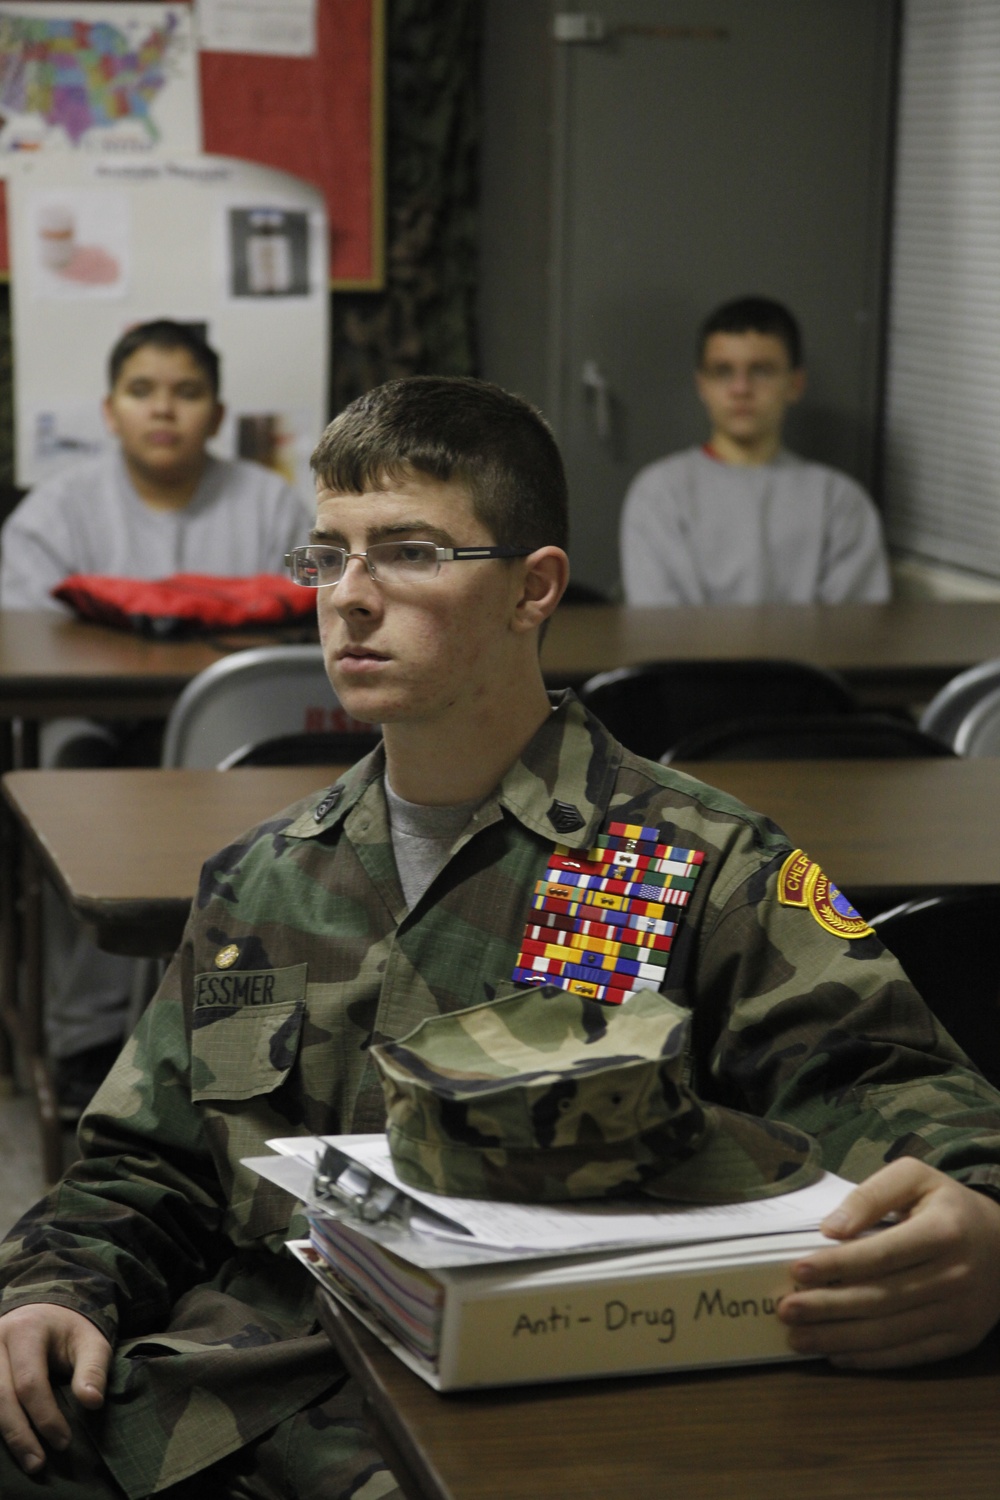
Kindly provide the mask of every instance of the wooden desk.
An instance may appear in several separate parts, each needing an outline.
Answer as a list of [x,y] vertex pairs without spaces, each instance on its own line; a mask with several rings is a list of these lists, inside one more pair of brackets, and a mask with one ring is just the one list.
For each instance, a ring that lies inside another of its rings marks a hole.
[[13,901],[6,903],[0,919],[5,954],[24,949],[25,972],[20,1001],[11,986],[0,990],[0,1019],[13,1042],[20,1073],[34,1092],[39,1112],[46,1174],[53,1181],[61,1172],[61,1146],[57,1106],[45,1050],[40,921],[42,872],[50,877],[76,915],[90,928],[99,944],[115,952],[153,957],[168,956],[177,946],[204,859],[245,830],[321,786],[332,783],[344,766],[236,770],[229,772],[181,770],[21,771],[4,777],[5,802],[24,832],[23,931],[20,935]]
[[[887,703],[926,697],[956,673],[980,661],[1000,656],[1000,603],[915,601],[878,605],[643,608],[563,605],[552,619],[542,652],[543,671],[552,685],[577,684],[599,671],[657,658],[790,657],[838,670],[866,695]],[[53,611],[0,611],[0,721],[19,716],[33,720],[76,714],[93,717],[156,716],[164,713],[191,677],[230,650],[260,642],[233,634],[214,641],[157,642],[58,615]]]
[[542,652],[543,669],[550,683],[577,685],[590,675],[624,665],[665,658],[793,658],[843,673],[866,703],[891,705],[925,701],[955,674],[980,661],[1000,656],[1000,603],[915,601],[879,605],[640,608],[620,606],[562,606],[551,621]]
[[3,793],[27,838],[28,846],[76,916],[88,926],[99,945],[112,952],[153,957],[171,955],[179,941],[204,859],[242,832],[312,791],[335,781],[344,767],[295,767],[226,771],[182,769],[139,769],[20,771],[3,777]]
[[1000,1396],[1000,1350],[994,1338],[972,1356],[915,1371],[872,1375],[837,1372],[821,1361],[773,1367],[437,1395],[349,1314],[322,1291],[317,1298],[321,1319],[348,1368],[360,1383],[381,1448],[412,1500],[652,1500],[671,1494],[687,1500],[977,1500],[993,1500],[1000,1488],[1000,1442],[995,1418]]
[[84,716],[92,718],[162,717],[190,679],[226,652],[207,640],[160,642],[66,617],[49,610],[28,611],[0,610],[0,720],[21,717],[34,721],[60,716]]
[[716,762],[674,767],[729,792],[750,807],[765,813],[822,865],[829,877],[871,912],[873,899],[885,906],[898,893],[915,896],[944,889],[1000,884],[1000,759],[891,759],[887,760]]
[[[130,955],[166,956],[178,945],[203,859],[250,826],[337,777],[338,767],[235,770],[16,771],[3,778],[3,798],[26,837],[25,904],[29,924],[24,943],[28,969],[21,1008],[0,995],[0,1014],[28,1064],[39,1099],[47,1148],[54,1153],[59,1145],[42,1035],[38,902],[41,868],[105,949]],[[717,762],[700,768],[706,778],[775,818],[868,915],[907,896],[941,889],[1000,884],[1000,759],[887,761]],[[15,920],[12,902],[3,913],[4,942],[13,945]]]
[[[0,610],[0,773],[16,765],[37,766],[39,726],[45,720],[64,716],[102,719],[165,718],[177,697],[193,676],[235,649],[287,639],[289,632],[224,633],[211,639],[161,642],[77,620],[51,610]],[[17,888],[18,838],[4,808],[0,805],[0,904],[7,913],[22,894]],[[0,959],[0,1012],[14,1009],[19,959],[13,923],[7,922]],[[10,1062],[5,1033],[0,1032],[0,1076],[8,1075]],[[21,737],[15,746],[14,720],[21,720]],[[298,640],[301,630],[289,633]]]
[[[338,769],[297,767],[238,771],[133,769],[13,772],[3,778],[3,794],[44,869],[74,911],[109,951],[153,956],[171,953],[179,940],[202,860],[240,831],[336,777]],[[914,894],[940,889],[1000,884],[1000,758],[859,761],[723,762],[677,768],[698,775],[769,815],[850,895],[881,898],[901,888]]]

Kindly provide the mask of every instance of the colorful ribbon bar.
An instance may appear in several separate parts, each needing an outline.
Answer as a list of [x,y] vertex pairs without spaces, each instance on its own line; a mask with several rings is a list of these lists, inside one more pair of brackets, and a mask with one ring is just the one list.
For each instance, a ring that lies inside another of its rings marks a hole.
[[617,849],[663,858],[673,858],[700,865],[705,860],[703,851],[666,845],[659,842],[659,830],[620,823],[612,823],[608,834],[597,837],[595,847]]
[[590,874],[570,870],[552,871],[559,884],[581,888],[608,891],[622,895],[635,895],[650,899],[661,899],[663,890],[677,889],[689,892],[693,889],[695,879],[680,876],[652,874],[647,876],[645,872],[638,878],[622,879],[600,874]]
[[555,927],[565,927],[571,930],[592,931],[595,935],[617,940],[621,937],[621,928],[628,928],[642,934],[649,933],[671,936],[676,929],[676,922],[645,916],[640,916],[618,911],[603,911],[598,914],[591,905],[580,917],[571,915],[566,909],[569,903],[536,896],[531,899],[536,921]]
[[[690,893],[682,890],[662,892],[660,901],[632,898],[606,891],[580,889],[561,883],[557,884],[541,881],[536,886],[536,895],[546,898],[546,906],[550,901],[562,901],[567,904],[563,907],[550,907],[555,910],[572,910],[572,915],[580,915],[582,909],[590,908],[590,916],[595,910],[627,912],[631,914],[661,918],[665,915],[668,904],[685,905]],[[584,909],[582,914],[588,914]]]
[[[649,933],[640,934],[631,928],[608,928],[605,934],[589,931],[581,931],[579,927],[572,925],[562,928],[547,924],[528,924],[525,935],[536,941],[556,943],[608,953],[622,952],[626,957],[635,957],[637,952],[669,952],[672,944],[672,936]],[[588,923],[587,928],[600,927],[604,924]]]
[[518,967],[514,969],[512,976],[514,982],[539,986],[552,983],[557,987],[604,1003],[621,1004],[633,993],[633,987],[625,988],[585,980],[555,978],[538,973],[532,970]]
[[[680,860],[663,859],[614,851],[600,851],[590,850],[586,859],[577,854],[567,855],[556,854],[550,858],[549,870],[567,870],[595,874],[605,874],[621,871],[619,878],[627,878],[627,872],[632,871],[642,875],[658,873],[692,877],[698,874],[698,865]],[[595,853],[606,857],[594,858]]]
[[593,950],[577,949],[555,944],[548,944],[524,938],[518,960],[520,966],[534,968],[538,966],[534,960],[548,960],[564,966],[559,970],[580,978],[594,977],[594,971],[607,971],[636,978],[651,979],[657,984],[662,980],[667,961],[667,955],[658,955],[660,963],[635,960],[624,956],[603,954]]

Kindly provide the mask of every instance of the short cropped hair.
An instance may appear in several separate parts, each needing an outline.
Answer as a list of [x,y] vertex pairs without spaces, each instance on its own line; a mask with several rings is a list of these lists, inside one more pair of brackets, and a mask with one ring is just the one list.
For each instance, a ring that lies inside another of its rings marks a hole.
[[792,368],[797,369],[803,365],[803,342],[799,324],[789,309],[775,300],[759,296],[747,296],[724,303],[708,316],[699,329],[696,354],[698,366],[703,362],[705,346],[709,338],[716,333],[737,334],[753,332],[777,337],[784,345]]
[[329,424],[310,460],[319,480],[335,492],[361,494],[415,474],[462,484],[468,492],[476,518],[486,526],[497,544],[535,548],[547,545],[568,545],[568,502],[566,480],[559,450],[548,424],[531,403],[494,385],[474,378],[427,375],[393,380],[354,400]]
[[221,376],[219,355],[208,343],[197,326],[166,319],[157,319],[131,327],[119,339],[111,350],[108,361],[108,373],[109,389],[113,389],[127,360],[140,349],[150,346],[165,350],[181,348],[188,352],[208,380],[214,396],[219,396]]

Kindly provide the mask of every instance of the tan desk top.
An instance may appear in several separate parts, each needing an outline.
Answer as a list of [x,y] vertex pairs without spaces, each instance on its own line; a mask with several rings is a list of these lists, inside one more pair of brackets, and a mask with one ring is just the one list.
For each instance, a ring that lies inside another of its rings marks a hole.
[[[113,951],[158,954],[172,951],[179,937],[203,859],[241,831],[335,778],[338,769],[297,767],[220,772],[209,770],[19,771],[4,777],[4,794],[46,867],[78,915],[93,926],[100,942]],[[719,762],[699,768],[707,779],[772,817],[851,895],[891,899],[897,889],[915,893],[941,888],[1000,884],[1000,759],[879,761]]]
[[893,687],[896,693],[931,693],[956,673],[981,660],[1000,657],[1000,603],[915,601],[880,605],[641,608],[618,606],[563,606],[552,619],[542,652],[543,670],[552,682],[578,682],[595,673],[623,665],[664,658],[793,658],[842,672],[859,688]]
[[196,887],[202,861],[238,834],[335,779],[344,767],[289,767],[231,771],[177,770],[19,771],[4,776],[3,791],[46,870],[77,915],[92,927],[98,942],[112,951],[151,956],[170,954],[176,948]]
[[226,653],[207,641],[161,642],[64,617],[53,611],[1,611],[0,616],[0,716],[38,717],[83,714],[99,717],[136,715],[153,717],[164,714],[190,678]]
[[764,813],[819,862],[838,885],[858,897],[893,888],[927,892],[941,888],[1000,884],[1000,759],[890,759],[886,760],[718,762],[676,767],[732,794],[746,805]]
[[941,1500],[992,1500],[997,1493],[1000,1452],[995,1413],[1000,1396],[1000,1344],[995,1338],[971,1356],[915,1371],[868,1375],[835,1371],[823,1362],[438,1395],[410,1371],[353,1317],[322,1292],[317,1299],[322,1321],[349,1369],[360,1382],[384,1451],[414,1500],[603,1500],[677,1495],[685,1500]]
[[[551,684],[578,683],[598,671],[657,658],[792,657],[841,671],[859,688],[888,702],[932,692],[957,672],[981,660],[1000,656],[1000,603],[919,601],[881,605],[726,607],[661,609],[568,605],[556,611],[542,653],[543,669]],[[214,640],[159,642],[43,611],[0,611],[0,718],[18,715],[37,719],[79,713],[97,717],[162,715],[192,676],[231,650],[259,643],[259,639],[229,634]]]

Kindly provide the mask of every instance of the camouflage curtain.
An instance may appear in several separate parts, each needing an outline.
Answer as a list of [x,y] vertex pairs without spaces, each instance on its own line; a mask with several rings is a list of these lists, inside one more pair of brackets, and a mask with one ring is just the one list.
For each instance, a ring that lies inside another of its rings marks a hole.
[[480,108],[481,0],[389,0],[387,11],[386,287],[383,293],[343,293],[333,297],[331,405],[335,413],[357,395],[391,378],[418,373],[473,374],[477,367],[475,308],[477,281],[477,191]]

